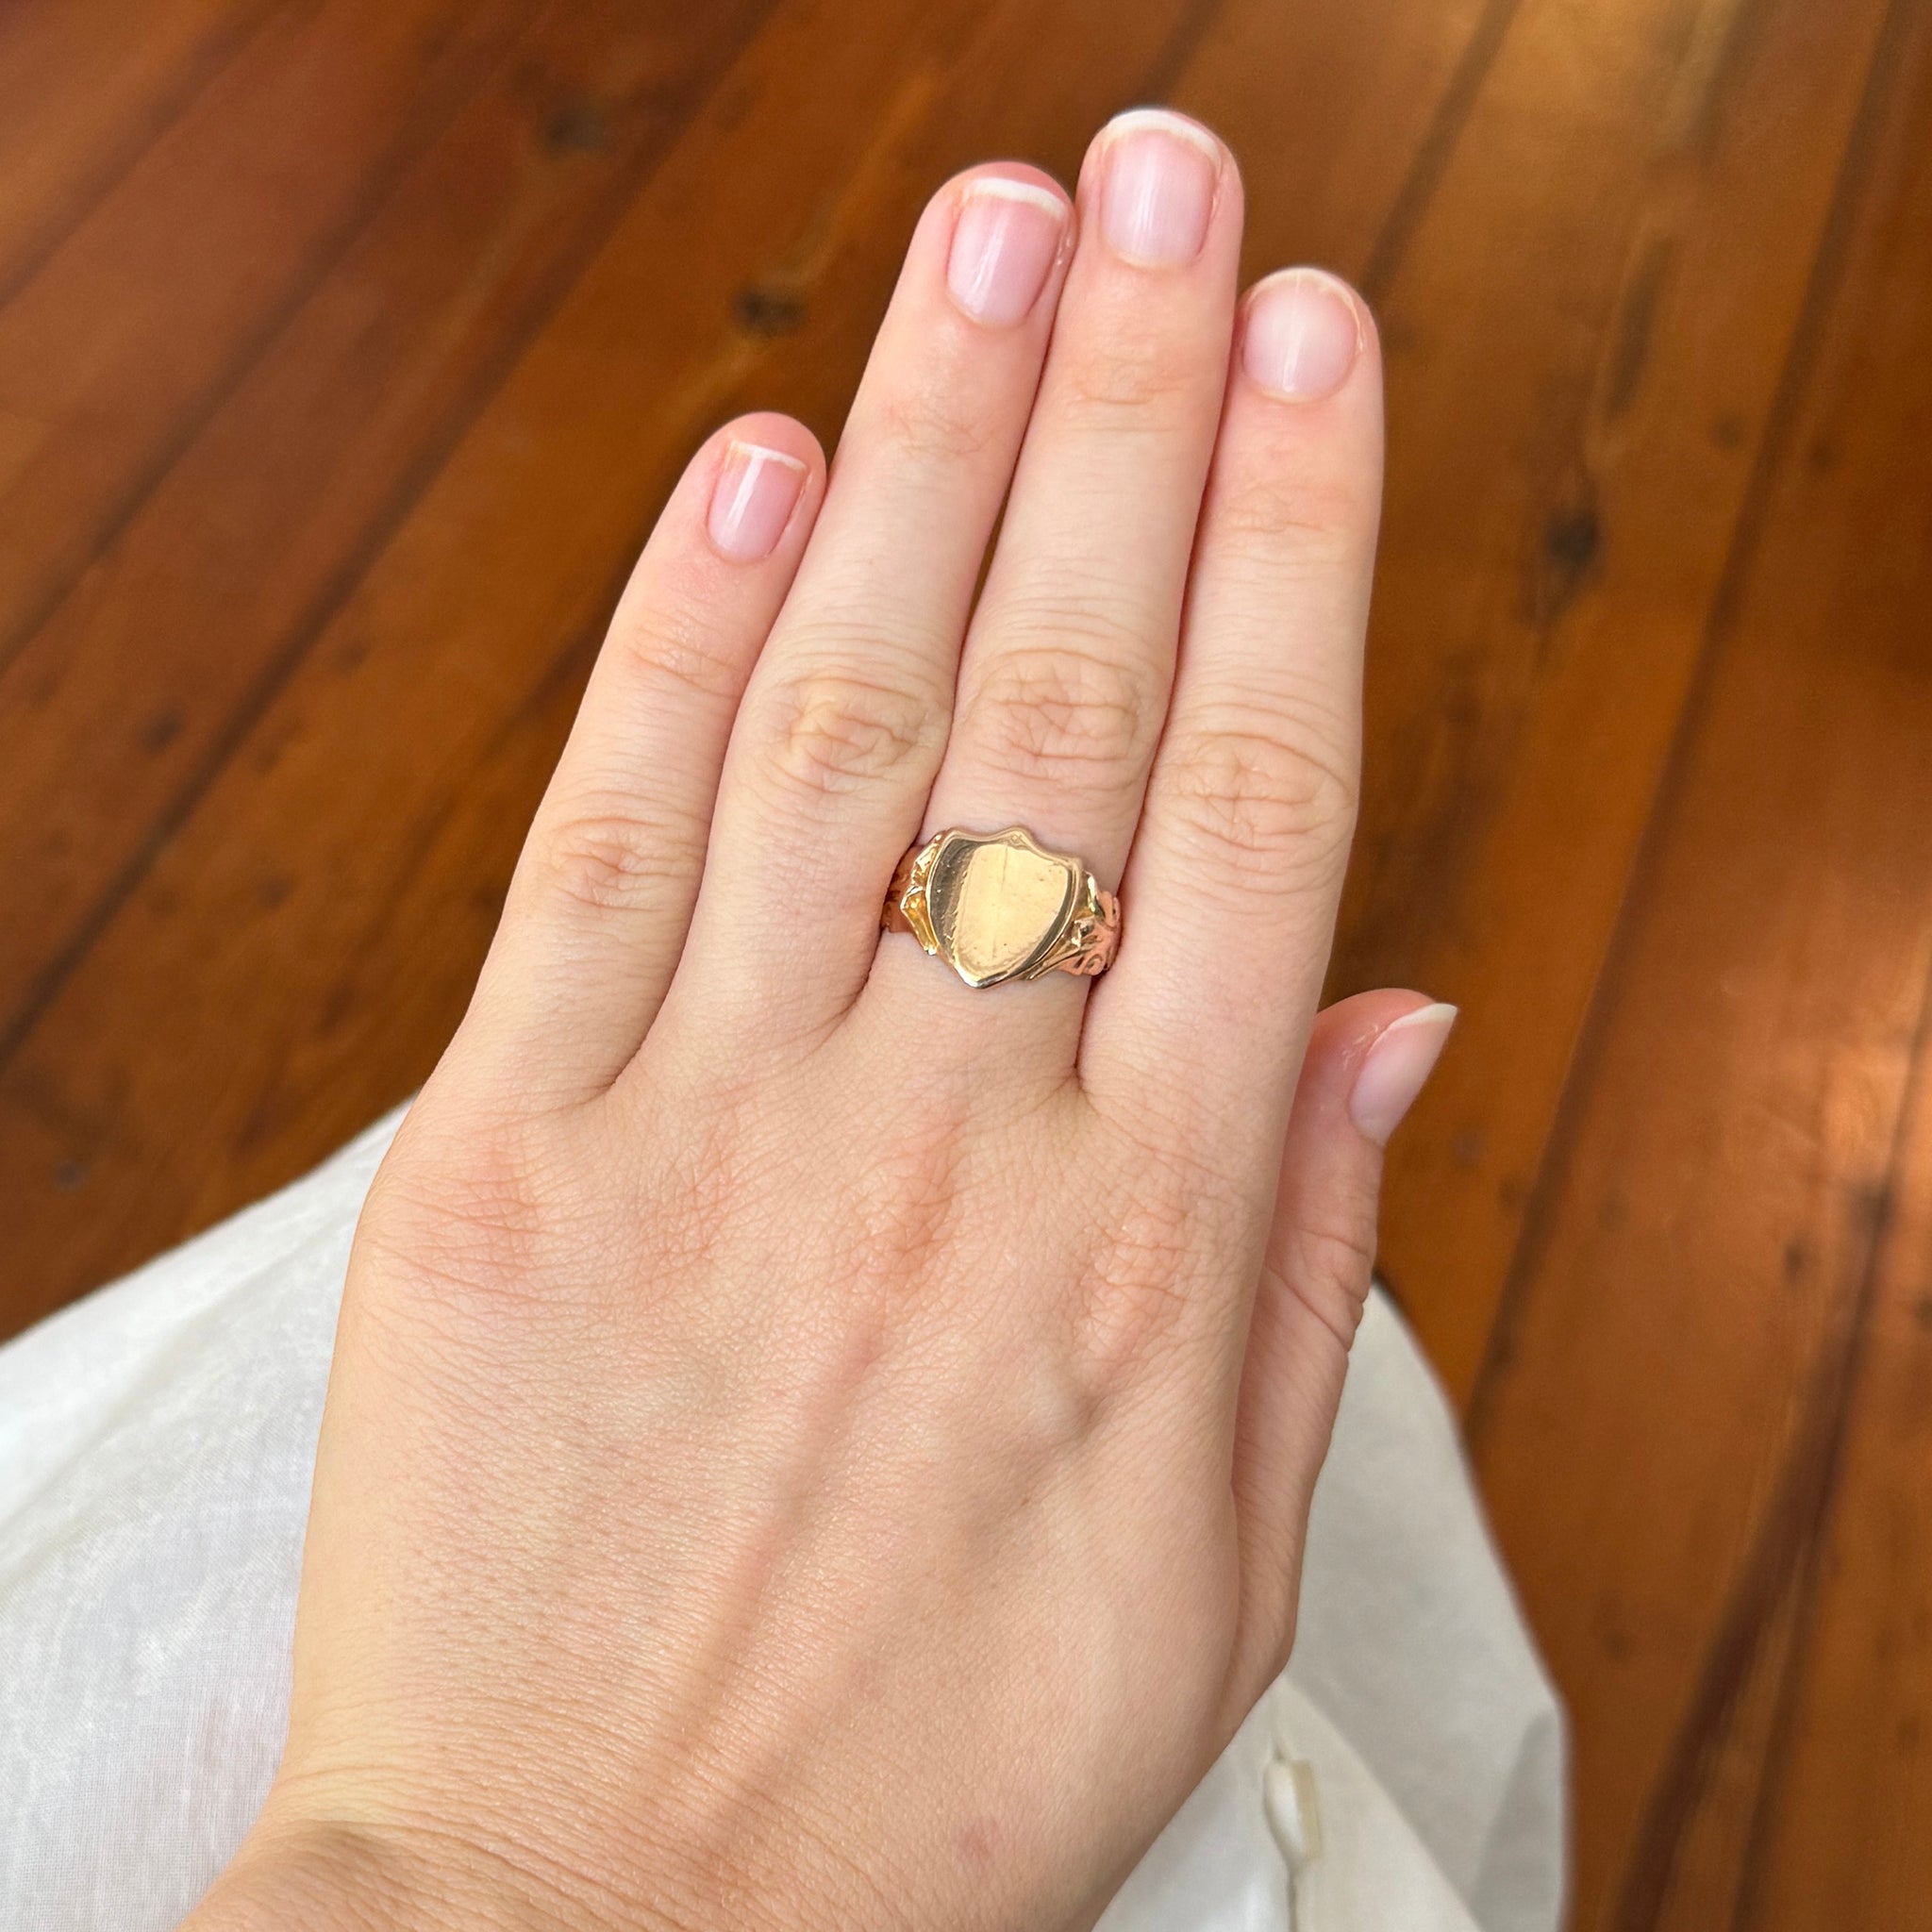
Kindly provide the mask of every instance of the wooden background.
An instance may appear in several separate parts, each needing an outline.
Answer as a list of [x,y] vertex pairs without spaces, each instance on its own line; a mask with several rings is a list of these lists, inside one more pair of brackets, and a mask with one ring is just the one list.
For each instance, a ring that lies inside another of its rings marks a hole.
[[1392,487],[1374,643],[1369,801],[1334,974],[1337,991],[1397,980],[1465,1006],[1459,1040],[1393,1159],[1385,1267],[1458,1401],[1501,1536],[1576,1722],[1576,1925],[1591,1932],[1893,1932],[1932,1923],[1932,0],[4,0],[0,40],[0,1325],[12,1329],[303,1169],[419,1082],[456,1019],[614,590],[685,453],[729,410],[791,408],[831,441],[918,204],[949,169],[1014,153],[1072,175],[1088,132],[1123,105],[1168,98],[1215,122],[1249,180],[1251,270],[1314,258],[1360,278],[1384,318],[1392,383]]

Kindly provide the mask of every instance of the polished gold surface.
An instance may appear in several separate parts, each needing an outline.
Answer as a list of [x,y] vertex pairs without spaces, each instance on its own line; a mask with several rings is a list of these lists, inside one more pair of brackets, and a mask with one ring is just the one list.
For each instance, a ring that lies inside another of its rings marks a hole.
[[1119,939],[1119,907],[1076,857],[1048,852],[1023,827],[1015,826],[986,836],[950,827],[907,855],[895,874],[881,921],[888,930],[910,931],[926,952],[943,959],[967,985],[976,988],[1037,978],[1053,970],[1095,976],[1110,963]]

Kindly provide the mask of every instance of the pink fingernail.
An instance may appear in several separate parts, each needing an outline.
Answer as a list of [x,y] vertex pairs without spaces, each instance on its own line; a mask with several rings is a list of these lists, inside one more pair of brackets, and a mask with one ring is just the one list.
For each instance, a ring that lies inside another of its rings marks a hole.
[[947,266],[947,288],[958,306],[975,320],[994,327],[1009,327],[1024,319],[1040,296],[1059,250],[1066,226],[1067,206],[1060,197],[1034,184],[998,177],[979,177],[968,187],[958,214]]
[[807,466],[795,457],[759,445],[732,441],[714,485],[708,516],[708,530],[715,548],[731,560],[750,563],[769,556],[781,537],[799,500],[807,477]]
[[1206,242],[1220,171],[1221,152],[1207,132],[1180,116],[1158,109],[1141,109],[1117,117],[1104,132],[1101,226],[1109,247],[1127,260],[1145,266],[1178,266],[1195,259]]
[[1261,282],[1249,301],[1242,333],[1241,360],[1248,376],[1263,390],[1290,401],[1319,401],[1334,394],[1347,381],[1364,342],[1361,317],[1354,295],[1336,278],[1314,269],[1292,269]]
[[1419,1096],[1438,1060],[1457,1017],[1457,1008],[1438,1002],[1412,1011],[1387,1026],[1373,1042],[1357,1073],[1349,1104],[1351,1115],[1360,1133],[1378,1145],[1385,1145]]

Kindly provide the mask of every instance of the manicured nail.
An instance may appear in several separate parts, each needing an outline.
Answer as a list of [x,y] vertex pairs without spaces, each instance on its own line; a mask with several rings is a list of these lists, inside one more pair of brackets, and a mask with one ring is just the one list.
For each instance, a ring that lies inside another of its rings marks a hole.
[[708,533],[715,547],[728,558],[751,563],[769,556],[784,531],[798,502],[807,475],[806,465],[794,457],[763,446],[735,441],[730,443],[714,486],[708,517]]
[[1248,304],[1242,333],[1241,360],[1249,378],[1268,392],[1289,400],[1313,402],[1334,395],[1348,378],[1364,344],[1361,314],[1353,293],[1336,278],[1315,269],[1292,269],[1274,275],[1258,285]]
[[979,177],[969,186],[958,209],[947,266],[947,287],[956,304],[974,319],[994,327],[1009,327],[1024,319],[1040,296],[1059,250],[1066,227],[1067,205],[1059,196],[1031,183],[997,177]]
[[1437,1062],[1457,1016],[1457,1008],[1438,1002],[1415,1010],[1388,1025],[1372,1044],[1358,1071],[1350,1099],[1350,1112],[1360,1133],[1378,1145],[1385,1145],[1419,1096]]
[[1102,134],[1101,226],[1107,242],[1122,258],[1145,266],[1174,266],[1190,262],[1200,253],[1207,237],[1221,166],[1221,151],[1204,130],[1181,117],[1159,109],[1140,109],[1117,117]]

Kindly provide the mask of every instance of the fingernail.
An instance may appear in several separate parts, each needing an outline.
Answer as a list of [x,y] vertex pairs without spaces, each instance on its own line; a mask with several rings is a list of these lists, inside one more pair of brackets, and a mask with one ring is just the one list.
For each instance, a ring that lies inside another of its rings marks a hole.
[[1034,184],[997,177],[982,177],[971,183],[958,209],[947,266],[947,287],[956,304],[971,317],[993,327],[1008,327],[1024,319],[1041,294],[1059,249],[1066,226],[1067,207],[1062,198]]
[[1109,246],[1127,260],[1148,266],[1176,266],[1193,260],[1206,242],[1220,169],[1221,152],[1206,132],[1181,117],[1158,109],[1141,109],[1117,117],[1105,131],[1101,192],[1101,228]]
[[784,531],[798,502],[806,480],[807,467],[796,458],[763,446],[732,441],[714,485],[708,518],[708,530],[715,548],[731,560],[750,563],[769,556]]
[[1357,1073],[1350,1100],[1350,1113],[1360,1133],[1378,1145],[1385,1145],[1419,1096],[1438,1060],[1458,1014],[1457,1007],[1436,1002],[1394,1021],[1374,1040]]
[[1339,279],[1314,269],[1292,269],[1272,276],[1257,287],[1248,305],[1242,334],[1241,361],[1249,378],[1269,393],[1290,400],[1310,402],[1325,399],[1340,390],[1354,368],[1363,343],[1361,316],[1355,297]]

